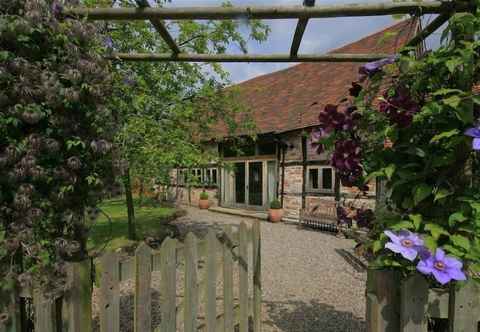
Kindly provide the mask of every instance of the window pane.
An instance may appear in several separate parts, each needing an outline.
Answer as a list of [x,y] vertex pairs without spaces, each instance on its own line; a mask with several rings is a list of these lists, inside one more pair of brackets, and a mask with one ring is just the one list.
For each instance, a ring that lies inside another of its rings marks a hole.
[[333,172],[331,168],[323,168],[322,171],[322,189],[329,189],[329,190],[333,189]]
[[276,152],[276,144],[273,142],[259,142],[258,145],[258,151],[259,155],[274,155]]
[[319,178],[318,169],[310,169],[309,172],[309,180],[310,188],[313,189],[318,189],[319,187]]

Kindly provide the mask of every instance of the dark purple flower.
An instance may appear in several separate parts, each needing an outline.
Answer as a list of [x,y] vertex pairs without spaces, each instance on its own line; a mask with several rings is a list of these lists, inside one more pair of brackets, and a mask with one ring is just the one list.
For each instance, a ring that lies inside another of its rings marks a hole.
[[352,86],[349,90],[350,95],[354,97],[358,97],[360,93],[362,90],[362,86],[356,82],[352,82]]
[[473,138],[472,147],[475,150],[480,151],[480,128],[478,127],[474,127],[466,130],[464,134]]
[[397,55],[393,55],[389,57],[387,57],[387,58],[368,63],[360,67],[359,72],[364,78],[366,76],[370,77],[379,72],[380,72],[385,65],[392,64],[397,60],[398,56]]
[[385,244],[385,248],[390,250],[401,255],[406,259],[410,261],[414,261],[418,254],[420,249],[423,248],[424,241],[419,237],[419,235],[406,230],[402,230],[396,234],[388,230],[383,233],[389,237],[390,241]]
[[430,255],[423,258],[421,260],[417,265],[417,270],[422,273],[426,275],[433,275],[436,280],[443,285],[444,285],[453,280],[465,280],[467,279],[465,274],[462,270],[463,265],[461,261],[457,259],[452,257],[446,256],[444,251],[440,248],[436,250],[435,255]]

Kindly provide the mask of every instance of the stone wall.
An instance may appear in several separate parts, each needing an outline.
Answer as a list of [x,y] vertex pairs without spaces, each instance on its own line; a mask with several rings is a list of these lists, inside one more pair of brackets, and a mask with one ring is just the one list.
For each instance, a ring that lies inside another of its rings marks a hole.
[[[204,189],[200,188],[193,188],[188,189],[187,187],[178,187],[177,196],[177,203],[185,205],[198,206],[198,203],[201,193]],[[218,206],[218,189],[213,189],[205,189],[205,192],[207,192],[209,196],[210,206]]]

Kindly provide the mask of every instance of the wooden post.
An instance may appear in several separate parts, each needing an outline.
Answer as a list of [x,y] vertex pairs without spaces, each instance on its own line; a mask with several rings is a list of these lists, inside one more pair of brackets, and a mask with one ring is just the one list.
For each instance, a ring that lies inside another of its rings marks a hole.
[[240,225],[239,235],[240,239],[239,256],[239,262],[238,260],[240,281],[239,280],[240,288],[240,328],[239,332],[248,332],[249,309],[248,306],[249,302],[248,297],[249,290],[248,283],[248,240],[247,227],[244,221]]
[[119,287],[119,267],[118,256],[114,253],[111,252],[104,255],[101,259],[100,298],[100,332],[120,332],[120,310]]
[[161,254],[161,307],[161,332],[176,331],[176,256],[177,240],[168,238],[162,243]]
[[262,328],[262,319],[261,315],[262,307],[262,287],[261,264],[261,226],[259,221],[255,221],[253,225],[252,233],[253,253],[253,317],[253,322],[254,332],[261,332]]
[[193,233],[189,233],[186,238],[184,251],[185,257],[185,296],[184,307],[185,305],[184,314],[184,326],[185,332],[197,332],[197,321],[198,299],[197,269],[198,262],[197,247],[197,239]]
[[427,310],[428,306],[428,297],[429,287],[425,278],[420,275],[414,275],[402,283],[401,288],[401,299],[400,322],[400,332],[427,332],[428,324]]
[[367,303],[366,308],[367,312],[366,316],[368,332],[397,332],[399,325],[400,298],[398,289],[399,281],[399,276],[395,271],[383,270],[376,270],[368,269],[367,286]]
[[150,288],[151,284],[151,266],[152,258],[151,249],[147,244],[143,243],[137,248],[135,258],[136,272],[135,283],[136,281],[135,294],[134,329],[135,332],[151,331],[151,292]]
[[452,285],[450,289],[449,306],[449,332],[477,332],[480,318],[479,314],[480,312],[480,286],[474,280],[468,280],[465,284],[458,287],[458,285]]
[[223,332],[229,332],[234,330],[233,319],[233,258],[231,245],[232,233],[232,226],[228,225],[224,228],[225,235],[225,239],[223,245],[223,278],[224,282],[223,287],[223,291],[224,327]]
[[0,292],[0,314],[7,315],[6,320],[6,324],[0,323],[0,332],[21,332],[20,302],[19,293],[16,288],[8,292]]
[[63,298],[63,304],[62,308],[63,314],[63,319],[62,323],[64,331],[73,332],[92,332],[92,299],[91,260],[86,260],[81,262],[75,262],[67,264],[67,282],[68,288]]
[[55,299],[44,297],[42,290],[34,290],[33,299],[35,311],[35,320],[34,324],[35,328],[35,331],[40,331],[57,332],[56,302]]
[[207,332],[215,332],[216,324],[216,289],[217,267],[217,249],[218,247],[217,242],[218,242],[214,228],[209,228],[209,230],[206,238],[207,242],[207,254],[206,277],[206,285],[205,289],[206,293],[205,295],[206,301],[206,322]]

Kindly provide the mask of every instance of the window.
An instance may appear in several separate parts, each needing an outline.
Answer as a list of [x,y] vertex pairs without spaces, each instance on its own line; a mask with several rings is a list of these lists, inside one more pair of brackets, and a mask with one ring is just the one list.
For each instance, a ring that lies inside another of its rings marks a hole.
[[215,168],[208,168],[204,170],[204,175],[203,182],[208,185],[216,185],[217,183],[217,169]]
[[321,166],[310,166],[308,168],[307,175],[308,179],[307,186],[309,190],[316,191],[326,191],[330,192],[334,190],[334,177],[333,168],[329,167]]

